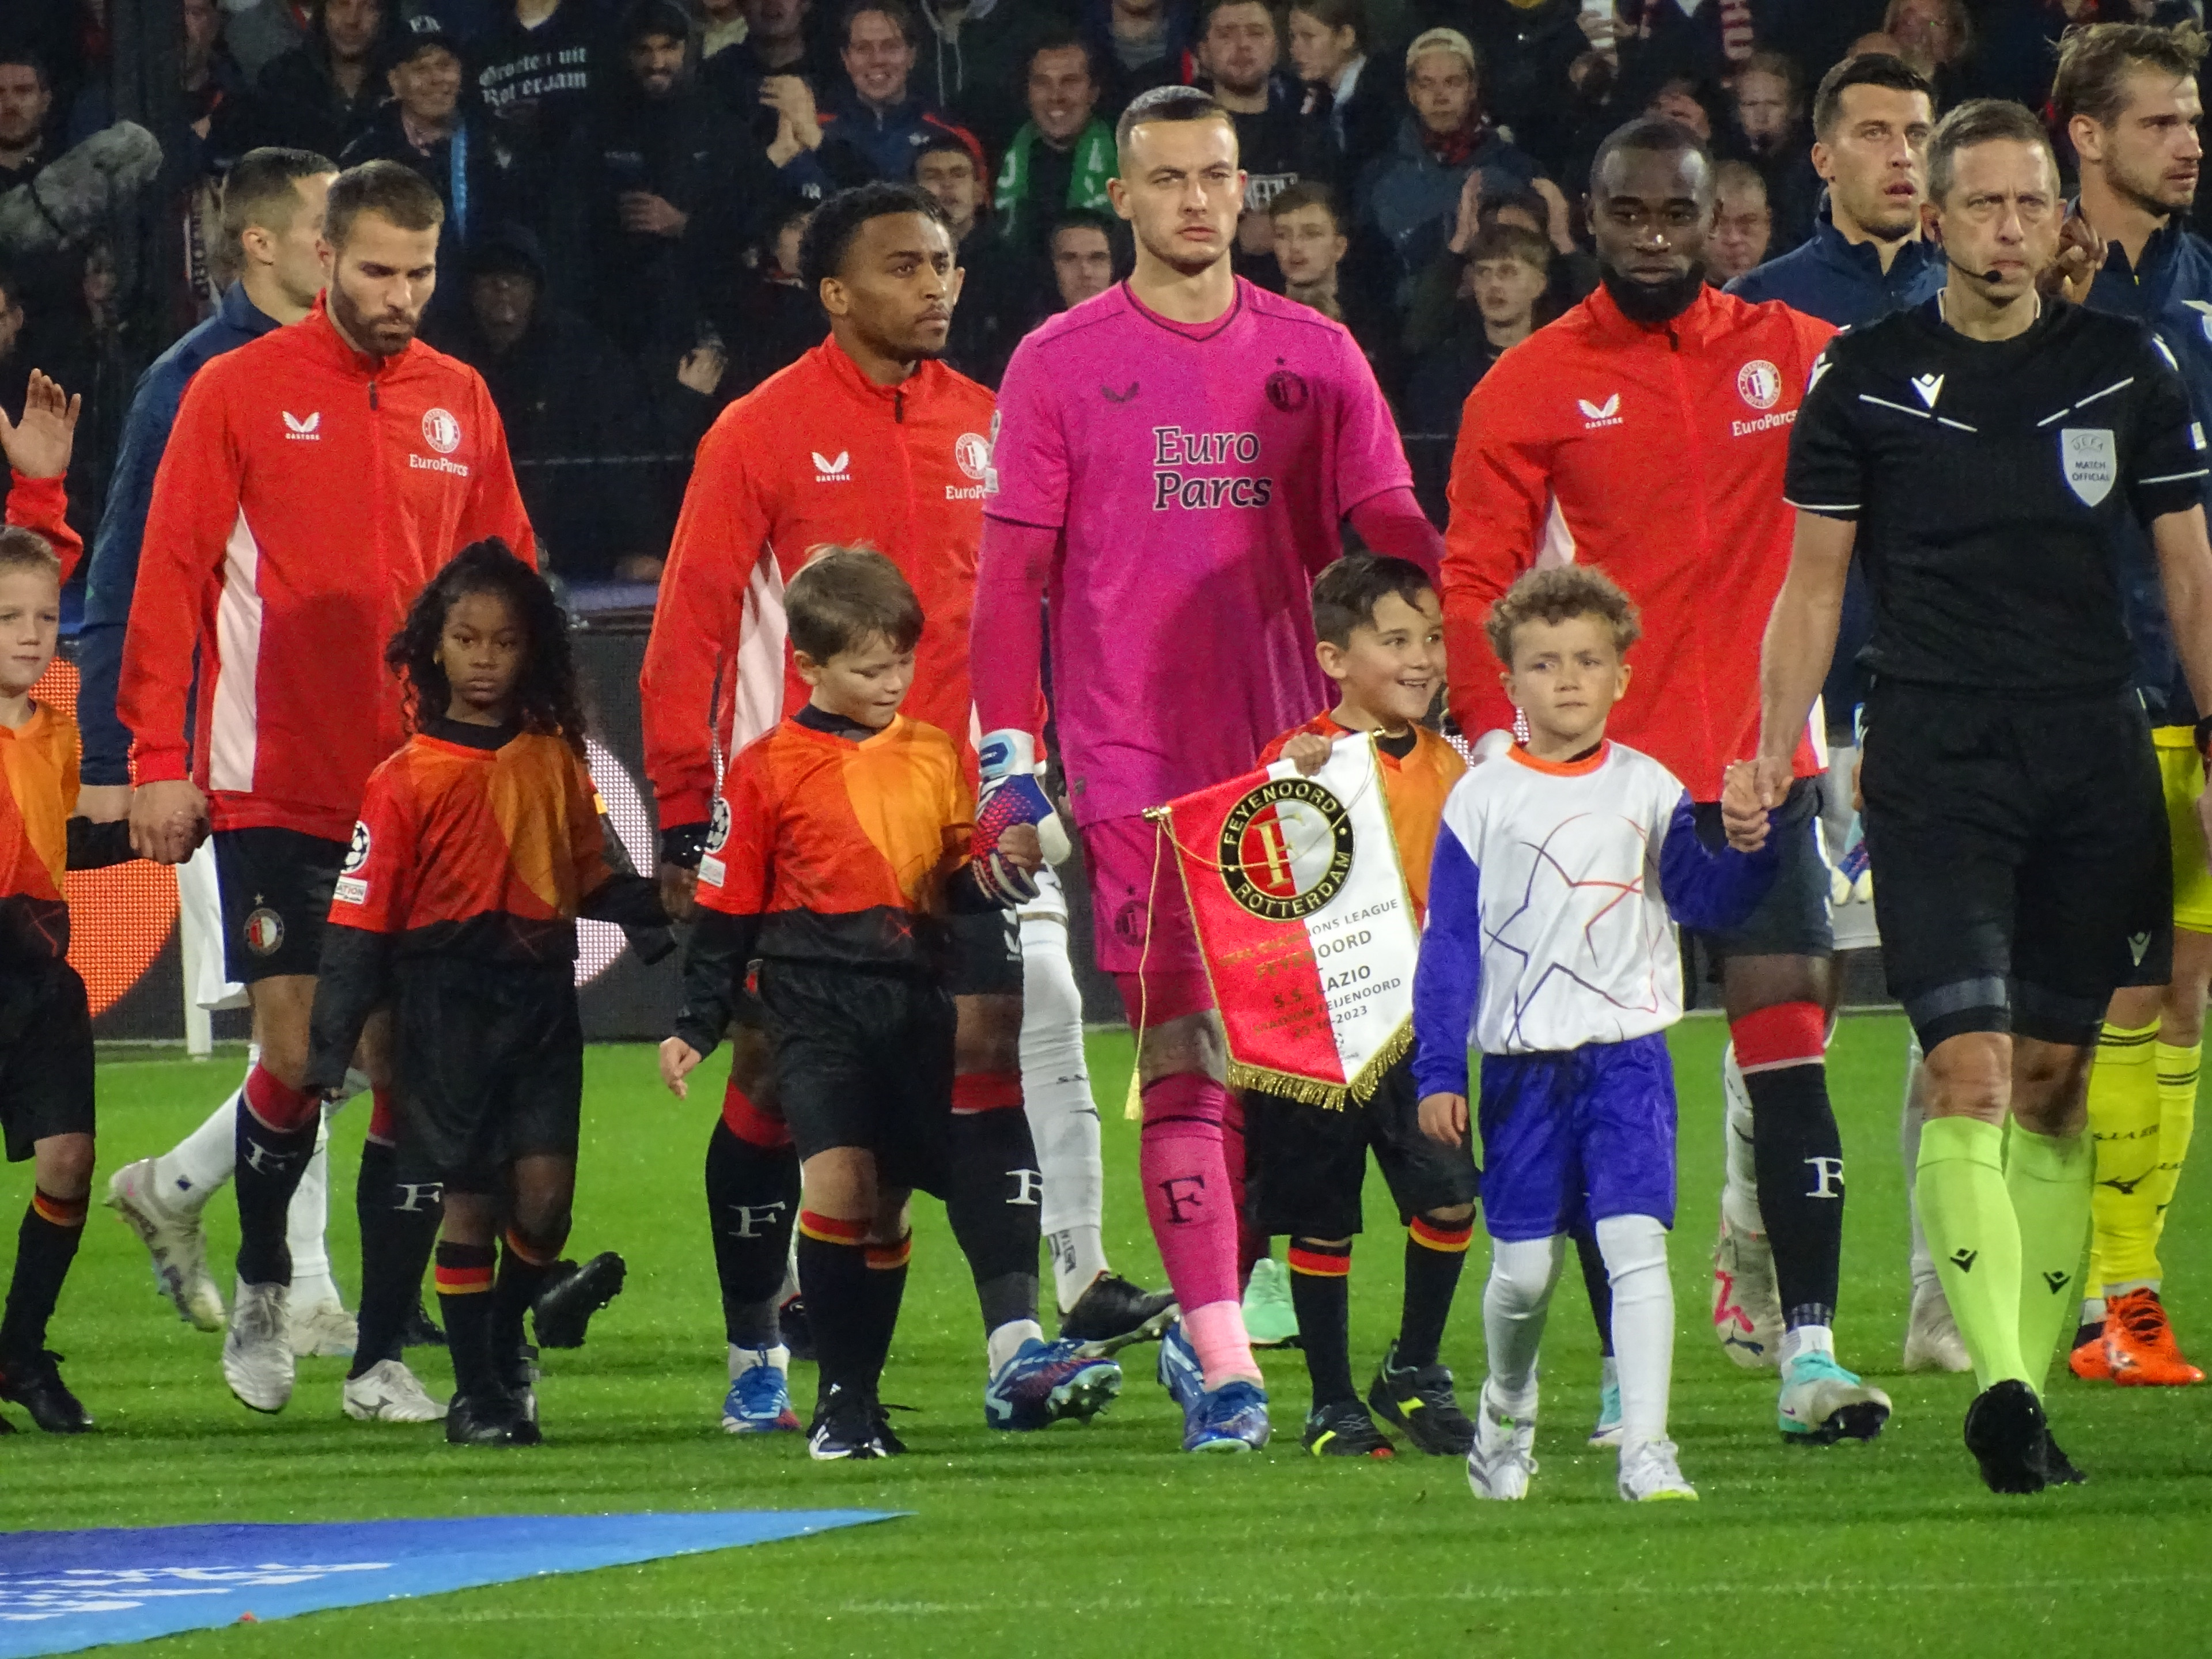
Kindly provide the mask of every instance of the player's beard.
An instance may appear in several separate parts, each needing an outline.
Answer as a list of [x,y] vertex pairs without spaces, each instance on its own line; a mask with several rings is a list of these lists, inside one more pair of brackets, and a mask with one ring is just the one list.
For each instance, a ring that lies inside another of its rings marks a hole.
[[2191,191],[2190,198],[2178,203],[2162,200],[2157,191],[2164,181],[2160,174],[2154,173],[2148,181],[2131,178],[2115,172],[2110,177],[2111,185],[2116,193],[2153,217],[2161,219],[2188,211],[2194,200],[2195,191]]
[[389,357],[404,351],[415,337],[420,318],[419,312],[403,324],[381,313],[372,319],[356,306],[335,276],[326,289],[326,305],[333,321],[356,347],[371,356]]
[[1235,245],[1233,227],[1230,235],[1223,243],[1218,252],[1202,258],[1197,258],[1188,252],[1162,246],[1143,238],[1143,245],[1147,252],[1181,276],[1187,278],[1196,277],[1210,270],[1230,257]]
[[1703,261],[1693,263],[1686,272],[1662,284],[1638,283],[1601,265],[1601,276],[1604,286],[1625,316],[1644,326],[1656,326],[1677,318],[1693,303],[1705,285],[1705,268]]

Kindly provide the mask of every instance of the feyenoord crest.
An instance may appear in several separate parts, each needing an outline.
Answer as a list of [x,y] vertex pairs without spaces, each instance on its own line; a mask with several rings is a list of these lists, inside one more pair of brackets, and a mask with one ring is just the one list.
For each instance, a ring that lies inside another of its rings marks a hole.
[[422,428],[425,441],[441,455],[451,454],[461,442],[461,428],[456,416],[441,407],[434,407],[424,413]]
[[272,909],[264,906],[252,910],[246,920],[243,931],[246,945],[257,955],[265,957],[271,955],[281,946],[285,933],[281,917]]
[[1736,382],[1739,394],[1746,404],[1755,410],[1764,410],[1772,408],[1781,396],[1782,382],[1778,368],[1771,362],[1762,359],[1747,362],[1740,369]]
[[956,441],[954,450],[955,459],[963,474],[972,481],[981,482],[984,480],[991,455],[990,443],[981,435],[972,433],[963,433]]
[[1250,914],[1274,922],[1297,920],[1322,908],[1338,893],[1352,867],[1355,842],[1347,809],[1337,795],[1318,782],[1303,776],[1272,780],[1250,790],[1231,808],[1223,823],[1217,848],[1222,876],[1231,899]]
[[348,853],[342,867],[342,874],[350,875],[358,872],[366,864],[371,854],[372,843],[370,832],[365,823],[357,821],[351,836]]
[[2061,428],[2059,438],[2063,477],[2068,486],[2085,504],[2094,507],[2103,502],[2117,481],[2117,461],[2114,433],[2107,428]]
[[708,835],[705,850],[709,853],[719,853],[726,844],[732,825],[732,816],[726,799],[718,794],[713,802]]

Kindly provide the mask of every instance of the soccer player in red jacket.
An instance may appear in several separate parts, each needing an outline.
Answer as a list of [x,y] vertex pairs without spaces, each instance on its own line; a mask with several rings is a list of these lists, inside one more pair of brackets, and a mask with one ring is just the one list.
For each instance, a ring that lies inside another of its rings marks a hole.
[[[233,1392],[251,1408],[274,1413],[289,1402],[295,1370],[283,1318],[289,1271],[285,1212],[319,1127],[319,1101],[304,1085],[320,938],[369,773],[404,738],[399,696],[380,653],[422,586],[462,545],[495,535],[530,560],[533,544],[497,413],[479,376],[414,338],[433,287],[442,203],[411,169],[380,161],[346,171],[330,186],[323,234],[333,256],[331,283],[315,312],[208,364],[188,388],[158,472],[120,676],[118,713],[134,736],[133,847],[164,864],[187,857],[197,825],[212,822],[230,975],[247,986],[259,1054],[239,1109],[240,1249],[223,1370]],[[380,1091],[389,1081],[380,1030],[374,1023],[364,1044],[365,1069]],[[198,704],[188,755],[185,704],[197,658]]]
[[[1596,564],[1639,597],[1647,628],[1636,666],[1640,695],[1617,714],[1613,735],[1656,758],[1688,787],[1708,845],[1718,845],[1723,770],[1757,746],[1760,634],[1787,566],[1795,515],[1781,495],[1790,434],[1814,359],[1834,330],[1778,303],[1751,305],[1705,286],[1704,251],[1716,214],[1711,160],[1695,137],[1670,121],[1647,118],[1623,126],[1602,143],[1592,168],[1592,222],[1604,281],[1587,301],[1503,357],[1468,399],[1454,460],[1443,586],[1447,635],[1456,662],[1479,661],[1483,618],[1520,573],[1544,560]],[[1844,1199],[1843,1152],[1825,1080],[1825,1040],[1835,997],[1827,870],[1816,842],[1820,758],[1809,733],[1795,753],[1796,784],[1774,820],[1783,864],[1770,893],[1741,927],[1706,939],[1720,959],[1734,1056],[1752,1102],[1758,1187],[1785,1328],[1778,1349],[1748,1363],[1780,1363],[1779,1427],[1793,1441],[1872,1438],[1888,1414],[1887,1397],[1838,1364],[1832,1350]],[[1451,709],[1469,738],[1513,726],[1514,713],[1494,676],[1455,675]],[[1715,1318],[1733,1320],[1731,1255],[1745,1243],[1723,1226]]]
[[[830,311],[829,339],[722,413],[701,445],[673,543],[641,681],[647,767],[659,799],[665,886],[680,903],[708,835],[717,755],[733,756],[807,699],[786,648],[786,588],[813,551],[824,544],[869,545],[891,559],[917,593],[927,625],[918,643],[911,714],[949,734],[975,776],[969,637],[994,414],[992,393],[939,362],[960,286],[952,244],[936,202],[911,186],[878,184],[834,197],[814,214],[800,256],[806,283]],[[1066,909],[1055,878],[1045,872],[1013,923],[1000,912],[956,918],[954,988],[962,1014],[954,1136],[967,1178],[948,1197],[967,1240],[1010,1228],[1026,1235],[1033,1278],[1036,1233],[1049,1236],[1066,1334],[1107,1343],[1157,1332],[1172,1300],[1110,1273],[1102,1244],[1099,1124],[1084,1063],[1079,996],[1067,958]],[[729,1087],[708,1147],[706,1185],[724,1304],[731,1376],[721,1420],[730,1432],[758,1432],[781,1423],[785,1351],[776,1304],[799,1193],[799,1168],[763,1061],[757,1007],[741,998]],[[988,1318],[1026,1327],[1037,1310],[1017,1297]],[[1022,1339],[1013,1329],[987,1344],[1001,1365]]]

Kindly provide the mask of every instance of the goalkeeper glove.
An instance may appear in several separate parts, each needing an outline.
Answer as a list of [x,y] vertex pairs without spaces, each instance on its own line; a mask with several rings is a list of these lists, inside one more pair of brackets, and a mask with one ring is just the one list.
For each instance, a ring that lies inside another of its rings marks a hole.
[[981,780],[970,853],[982,890],[1010,906],[1034,900],[1039,890],[1033,876],[1006,863],[997,848],[1000,833],[1015,824],[1036,824],[1048,861],[1055,863],[1067,855],[1068,843],[1052,805],[1037,779],[1034,741],[1029,733],[1012,728],[986,733],[979,750]]

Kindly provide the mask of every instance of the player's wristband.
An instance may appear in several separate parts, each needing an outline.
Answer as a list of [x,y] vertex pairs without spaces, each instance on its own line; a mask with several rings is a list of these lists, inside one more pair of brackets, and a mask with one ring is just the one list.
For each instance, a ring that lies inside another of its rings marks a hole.
[[2200,757],[2212,764],[2212,714],[2200,718],[2195,724],[2194,732],[2195,745]]
[[1033,775],[1036,769],[1035,741],[1030,733],[1018,728],[1002,728],[983,735],[978,748],[980,777],[987,784],[1010,775]]
[[660,831],[660,859],[663,863],[695,870],[700,864],[710,831],[710,826],[707,822],[666,826]]

